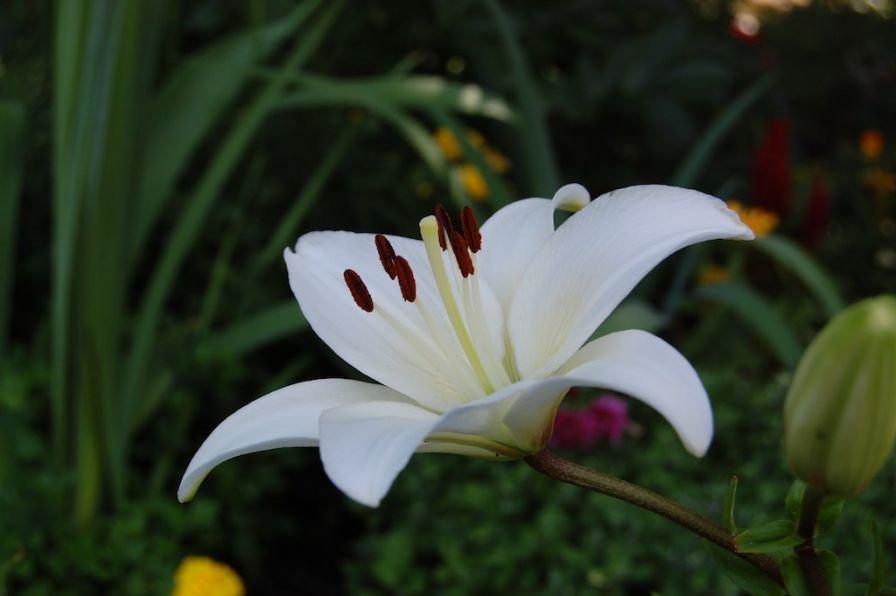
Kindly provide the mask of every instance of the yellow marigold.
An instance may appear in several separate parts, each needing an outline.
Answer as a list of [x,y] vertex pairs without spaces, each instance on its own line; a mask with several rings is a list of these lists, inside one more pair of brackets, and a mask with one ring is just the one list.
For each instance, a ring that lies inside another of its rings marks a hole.
[[460,144],[457,138],[449,128],[442,126],[437,129],[433,135],[433,139],[445,158],[450,161],[458,160],[462,154]]
[[485,200],[489,195],[489,188],[487,183],[481,172],[473,164],[463,164],[458,169],[461,182],[467,194],[475,200]]
[[724,267],[710,264],[702,267],[698,273],[697,282],[698,286],[706,286],[724,283],[730,280],[730,272]]
[[873,168],[864,172],[864,181],[877,195],[884,196],[896,192],[896,174],[882,168]]
[[753,231],[757,238],[761,238],[766,236],[776,228],[779,222],[779,216],[774,212],[758,207],[745,207],[740,201],[732,199],[725,202],[729,208],[736,212],[743,223]]
[[875,160],[882,154],[884,147],[884,136],[881,131],[874,129],[866,129],[861,132],[859,139],[859,147],[862,154],[867,160]]
[[175,573],[174,578],[175,586],[171,596],[245,596],[245,588],[240,578],[232,568],[207,557],[195,556],[188,556],[183,559]]
[[499,151],[490,147],[485,147],[483,148],[485,159],[489,166],[496,172],[500,174],[506,173],[511,168],[511,163],[509,159]]

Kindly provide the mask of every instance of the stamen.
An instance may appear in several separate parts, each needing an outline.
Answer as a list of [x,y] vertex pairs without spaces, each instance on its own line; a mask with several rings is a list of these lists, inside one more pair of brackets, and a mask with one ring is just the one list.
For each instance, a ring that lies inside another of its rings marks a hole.
[[375,242],[377,250],[382,266],[391,279],[395,279],[397,274],[395,264],[396,254],[389,240],[382,234],[375,235]]
[[367,312],[372,312],[375,308],[370,294],[366,286],[358,273],[350,269],[344,270],[344,278],[345,282],[348,287],[355,302],[361,309]]
[[462,235],[456,231],[451,231],[448,237],[450,241],[453,252],[458,264],[459,269],[463,277],[466,278],[475,272],[474,266],[468,250],[467,244]]
[[481,248],[481,236],[474,212],[469,206],[465,206],[462,210],[461,215],[461,220],[463,232],[463,236],[471,252],[476,254]]
[[440,247],[443,251],[447,249],[446,236],[450,237],[451,232],[454,230],[452,221],[447,211],[441,203],[438,203],[435,208],[435,215],[438,226],[438,235]]
[[393,263],[398,280],[402,296],[405,301],[414,302],[416,298],[416,284],[412,269],[406,259],[401,256],[395,256]]

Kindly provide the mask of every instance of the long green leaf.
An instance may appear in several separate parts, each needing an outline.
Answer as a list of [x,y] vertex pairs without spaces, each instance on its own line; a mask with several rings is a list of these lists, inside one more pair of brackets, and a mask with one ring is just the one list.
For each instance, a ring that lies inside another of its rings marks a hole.
[[[149,368],[161,313],[173,287],[175,279],[217,197],[255,133],[273,107],[277,105],[289,78],[285,75],[268,83],[257,95],[229,133],[188,199],[185,210],[180,216],[150,282],[146,297],[141,306],[134,337],[134,344],[128,358],[123,396],[125,408],[122,445],[127,434],[132,431],[131,425],[140,406],[141,390]],[[282,72],[288,73],[302,66],[317,50],[344,3],[331,3],[318,20],[309,25],[310,29],[283,63]]]
[[696,184],[700,175],[723,139],[734,127],[753,104],[770,88],[772,81],[771,75],[765,75],[746,89],[718,115],[703,133],[695,146],[678,167],[671,178],[671,184],[678,186],[690,187]]
[[0,101],[0,360],[2,360],[8,340],[8,326],[10,321],[12,304],[12,292],[14,283],[19,204],[21,188],[24,151],[25,114],[23,106],[19,102],[7,101]]
[[251,77],[251,69],[257,60],[263,59],[310,16],[315,3],[303,3],[277,21],[258,31],[249,30],[213,44],[181,63],[150,102],[147,118],[145,156],[136,205],[135,226],[130,258],[139,258],[139,252],[166,201],[171,197],[175,183],[206,136]]
[[831,317],[844,308],[844,302],[832,279],[817,262],[800,247],[783,236],[770,235],[755,241],[752,245],[773,258],[778,264],[794,273],[814,295],[824,309],[827,316]]
[[742,319],[767,346],[782,364],[790,368],[795,367],[804,349],[786,322],[762,296],[743,282],[732,283],[704,286],[694,293],[699,298],[708,299],[721,303],[730,308]]
[[269,343],[287,336],[295,334],[307,328],[307,322],[293,299],[269,307],[261,312],[234,324],[223,330],[213,334],[200,345],[199,352],[231,356],[240,356]]

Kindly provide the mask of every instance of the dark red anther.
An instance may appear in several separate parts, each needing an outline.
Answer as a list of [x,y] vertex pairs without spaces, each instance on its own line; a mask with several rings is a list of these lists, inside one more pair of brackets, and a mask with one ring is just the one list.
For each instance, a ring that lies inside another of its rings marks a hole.
[[447,249],[446,236],[450,238],[451,233],[454,229],[450,216],[447,211],[441,203],[438,203],[435,208],[435,215],[438,225],[439,244],[443,251]]
[[384,235],[379,234],[375,236],[375,242],[377,250],[382,266],[391,279],[396,279],[395,257],[396,258],[395,252],[390,242]]
[[458,266],[463,277],[467,277],[475,272],[471,257],[470,256],[466,242],[461,234],[456,231],[451,231],[448,236],[453,252],[458,263]]
[[344,278],[345,282],[348,287],[355,302],[361,309],[367,312],[372,312],[374,308],[373,300],[366,286],[358,273],[350,269],[344,270]]
[[469,206],[465,206],[462,210],[461,217],[463,236],[471,252],[476,254],[481,248],[481,236],[474,212]]
[[394,260],[394,264],[402,296],[405,301],[414,302],[416,297],[416,284],[412,269],[406,259],[401,256],[396,256]]

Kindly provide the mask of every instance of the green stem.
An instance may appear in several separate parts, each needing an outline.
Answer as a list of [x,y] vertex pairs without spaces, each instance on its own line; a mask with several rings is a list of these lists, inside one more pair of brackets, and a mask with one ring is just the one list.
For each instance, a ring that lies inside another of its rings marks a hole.
[[777,561],[766,555],[738,552],[733,534],[714,522],[670,499],[639,486],[566,460],[547,450],[527,457],[525,461],[536,470],[554,479],[597,492],[625,501],[658,514],[678,524],[704,539],[734,554],[757,568],[777,583],[783,586]]
[[803,538],[803,542],[793,548],[798,557],[806,580],[813,594],[817,596],[831,596],[832,591],[813,544],[816,524],[825,494],[821,492],[812,486],[808,486],[803,498],[797,534]]

